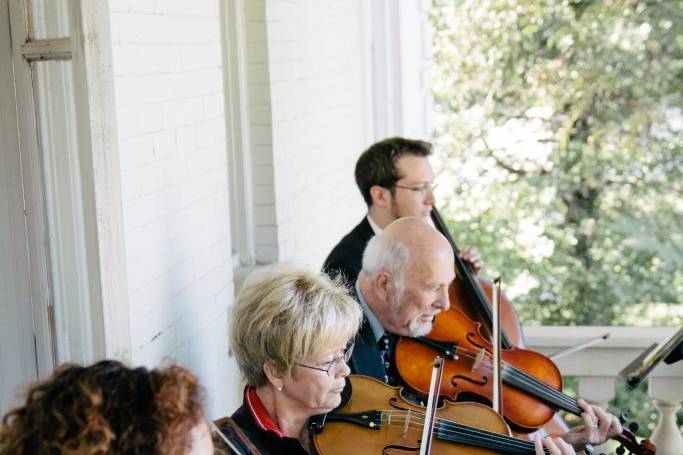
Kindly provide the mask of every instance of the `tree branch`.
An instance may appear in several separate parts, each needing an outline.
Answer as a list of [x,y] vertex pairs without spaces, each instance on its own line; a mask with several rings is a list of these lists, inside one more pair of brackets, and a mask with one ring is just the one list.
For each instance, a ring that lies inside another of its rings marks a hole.
[[485,138],[482,135],[480,138],[489,156],[494,159],[494,160],[498,166],[513,174],[521,176],[525,176],[527,173],[519,169],[515,169],[514,167],[503,161],[503,160],[496,156],[495,152],[489,145]]

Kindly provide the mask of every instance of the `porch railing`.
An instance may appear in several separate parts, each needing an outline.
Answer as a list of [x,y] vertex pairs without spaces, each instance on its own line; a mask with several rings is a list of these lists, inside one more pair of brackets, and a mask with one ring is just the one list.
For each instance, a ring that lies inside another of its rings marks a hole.
[[[556,362],[563,375],[578,377],[579,396],[592,403],[604,406],[615,396],[616,381],[622,381],[618,374],[621,370],[653,343],[658,343],[678,330],[674,327],[596,327],[538,326],[524,328],[528,348],[548,354],[568,348],[582,342],[609,332],[609,338],[597,345],[588,348],[582,351],[559,358]],[[657,455],[683,455],[683,438],[676,422],[676,414],[683,400],[683,361],[671,365],[661,364],[650,373],[648,381],[648,395],[659,414],[657,424],[650,438],[657,447]],[[608,453],[613,452],[613,445],[597,448]]]

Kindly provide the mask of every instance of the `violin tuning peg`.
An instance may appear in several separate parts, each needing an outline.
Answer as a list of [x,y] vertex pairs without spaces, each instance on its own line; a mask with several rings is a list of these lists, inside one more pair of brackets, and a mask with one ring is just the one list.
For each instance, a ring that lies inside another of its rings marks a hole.
[[616,450],[616,453],[619,455],[624,455],[626,451],[624,447],[623,446],[619,446]]
[[636,434],[639,428],[639,424],[636,422],[631,422],[628,426],[629,430],[633,433]]
[[619,416],[619,420],[622,425],[626,423],[629,418],[629,414],[626,412],[621,412]]

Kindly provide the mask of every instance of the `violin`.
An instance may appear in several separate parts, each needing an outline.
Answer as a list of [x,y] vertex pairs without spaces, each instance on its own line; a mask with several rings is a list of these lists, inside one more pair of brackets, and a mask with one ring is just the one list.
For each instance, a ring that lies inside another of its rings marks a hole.
[[[458,255],[459,251],[438,212],[434,208],[431,215],[436,227],[446,236],[455,253],[456,278],[449,289],[450,309],[436,316],[432,330],[426,337],[414,338],[400,337],[394,351],[396,368],[403,382],[411,388],[423,394],[429,391],[428,378],[426,374],[435,355],[445,356],[445,363],[441,394],[454,402],[460,394],[480,396],[491,403],[492,397],[492,346],[489,340],[492,323],[492,314],[487,298],[478,281]],[[510,302],[501,296],[501,317],[502,413],[509,424],[516,430],[523,433],[535,431],[549,421],[559,408],[578,416],[583,412],[575,399],[562,392],[562,377],[558,368],[550,359],[539,353],[514,346],[505,329],[510,326],[510,319],[505,320],[506,315],[515,314],[512,322],[518,325],[518,321]],[[645,454],[654,453],[654,446],[647,439],[640,444],[629,430],[625,430],[615,438],[633,453]],[[466,315],[458,298],[465,295],[475,303],[468,302],[470,307],[474,306],[485,324],[476,322]],[[518,332],[521,341],[521,327]]]
[[[381,455],[419,453],[422,443],[425,418],[425,408],[404,400],[400,387],[392,387],[374,378],[352,374],[349,378],[352,389],[351,398],[343,407],[327,415],[323,425],[313,428],[314,447],[319,455],[347,455],[351,453]],[[477,403],[457,403],[445,401],[436,411],[432,433],[431,454],[486,455],[502,454],[531,455],[536,454],[533,442],[512,437],[504,418],[487,406]]]

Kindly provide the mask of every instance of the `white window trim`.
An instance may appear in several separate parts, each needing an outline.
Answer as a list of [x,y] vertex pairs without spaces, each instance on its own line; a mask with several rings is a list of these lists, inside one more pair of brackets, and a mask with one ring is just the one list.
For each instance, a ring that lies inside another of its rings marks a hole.
[[74,0],[71,14],[73,56],[78,138],[80,153],[85,227],[88,244],[88,271],[90,277],[93,351],[96,358],[113,358],[130,362],[132,357],[124,235],[120,167],[118,149],[112,59],[112,49],[108,1]]
[[223,45],[223,65],[225,102],[226,142],[228,158],[229,181],[231,210],[230,214],[232,230],[232,248],[237,257],[236,268],[253,266],[256,262],[254,231],[254,210],[252,184],[252,167],[250,145],[248,94],[246,71],[247,63],[245,53],[246,44],[244,17],[244,0],[222,0],[220,4],[221,10],[221,29]]
[[[126,361],[132,360],[123,226],[120,172],[118,158],[108,1],[72,0],[69,4],[71,37],[28,41],[25,30],[26,12],[24,1],[13,0],[8,3],[12,26],[14,66],[25,61],[72,59],[79,160],[83,228],[86,244],[85,261],[76,265],[79,275],[87,277],[89,292],[87,303],[77,302],[78,308],[71,308],[63,315],[69,331],[66,342],[70,356],[69,361],[88,363],[101,358],[114,358]],[[50,287],[49,257],[41,160],[38,145],[31,76],[28,71],[16,71],[17,112],[20,128],[21,154],[29,243],[31,285],[39,376],[46,376],[52,372],[55,347],[50,345],[50,320],[53,316]]]
[[25,10],[21,2],[11,1],[8,5],[9,21],[12,39],[12,57],[14,69],[15,98],[19,137],[23,193],[26,222],[27,247],[29,259],[30,297],[32,304],[33,325],[36,348],[36,360],[38,377],[46,377],[54,370],[55,351],[54,338],[52,333],[54,312],[50,283],[49,253],[47,235],[47,220],[45,214],[45,207],[42,164],[38,151],[36,123],[31,76],[29,72],[19,67],[25,64],[22,52],[22,43],[26,42],[25,19]]
[[396,84],[400,84],[400,79],[395,76],[396,68],[399,64],[398,47],[399,40],[398,34],[398,5],[389,0],[380,0],[372,3],[371,15],[373,19],[372,28],[372,78],[373,120],[375,139],[379,139],[395,135],[400,128],[400,106],[396,106],[395,99],[395,94],[397,90]]
[[[37,350],[46,348],[43,344],[36,343],[32,298],[30,282],[40,281],[40,276],[32,276],[29,270],[30,265],[27,248],[27,227],[25,218],[21,218],[26,211],[22,186],[21,159],[19,155],[19,138],[17,128],[15,87],[12,49],[7,46],[0,46],[0,133],[3,143],[0,149],[0,207],[7,201],[8,212],[4,212],[0,217],[5,224],[1,229],[8,229],[9,239],[0,239],[2,254],[0,289],[0,330],[2,341],[0,345],[0,413],[4,414],[10,408],[19,404],[19,400],[15,393],[17,381],[25,382],[34,381],[42,374],[48,374],[51,369],[51,356],[48,351],[37,355]],[[6,2],[0,8],[0,43],[10,43],[9,8]],[[8,215],[17,219],[7,219]],[[4,247],[7,240],[9,248]]]
[[[432,135],[432,98],[430,85],[431,45],[431,31],[428,12],[431,7],[431,0],[422,0],[410,2],[397,2],[390,0],[378,0],[371,3],[371,31],[368,35],[371,40],[370,72],[372,76],[372,107],[375,139],[381,139],[398,134],[429,139]],[[415,28],[416,21],[421,24],[420,31],[416,37]]]

